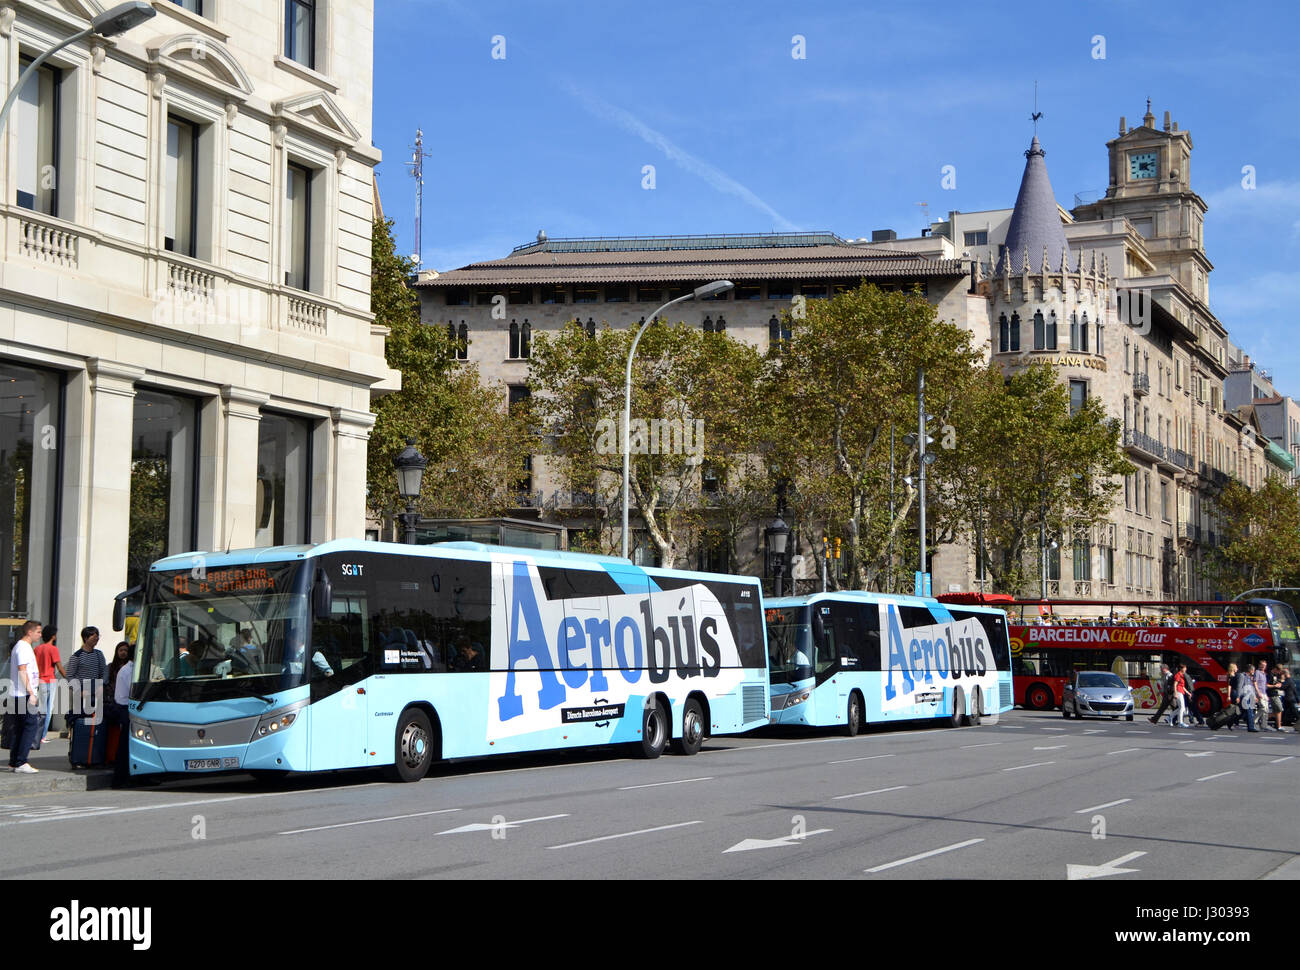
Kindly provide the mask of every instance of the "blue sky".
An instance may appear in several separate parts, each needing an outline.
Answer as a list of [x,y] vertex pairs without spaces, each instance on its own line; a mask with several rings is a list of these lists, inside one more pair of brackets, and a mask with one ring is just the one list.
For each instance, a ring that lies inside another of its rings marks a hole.
[[[1159,125],[1166,109],[1193,136],[1192,185],[1209,204],[1204,241],[1212,262],[1211,305],[1236,342],[1273,375],[1283,393],[1300,393],[1300,91],[1300,6],[1293,2],[1024,4],[629,0],[376,0],[374,142],[384,153],[379,182],[386,215],[395,220],[399,250],[414,252],[414,184],[406,168],[417,127],[426,133],[423,266],[442,270],[505,254],[543,229],[557,236],[828,230],[853,238],[884,227],[915,236],[924,222],[920,201],[932,217],[1013,205],[1030,136],[1035,80],[1043,118],[1038,127],[1057,200],[1070,209],[1075,193],[1102,193],[1107,183],[1106,141],[1117,134],[1120,115],[1139,125],[1149,95]],[[940,187],[945,165],[956,166],[956,189]],[[1245,165],[1255,168],[1256,189],[1241,187]],[[642,188],[645,165],[655,166],[655,189]],[[805,58],[792,58],[795,34],[805,38]]]

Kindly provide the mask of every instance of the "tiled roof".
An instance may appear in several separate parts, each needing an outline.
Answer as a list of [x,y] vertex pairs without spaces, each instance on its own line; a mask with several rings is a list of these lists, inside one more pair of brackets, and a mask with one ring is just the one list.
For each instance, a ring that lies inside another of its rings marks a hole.
[[1007,264],[1012,274],[1022,272],[1026,253],[1031,271],[1042,271],[1045,251],[1050,263],[1050,269],[1059,269],[1063,254],[1070,252],[1044,160],[1045,154],[1035,134],[1030,148],[1025,154],[1027,160],[1015,206],[1009,223],[1004,252],[996,268],[999,274]]
[[546,251],[517,254],[503,259],[475,263],[417,283],[418,287],[587,283],[690,282],[725,279],[735,282],[759,280],[890,279],[955,278],[967,273],[959,259],[934,260],[917,254],[845,245],[817,245],[742,249],[563,252]]

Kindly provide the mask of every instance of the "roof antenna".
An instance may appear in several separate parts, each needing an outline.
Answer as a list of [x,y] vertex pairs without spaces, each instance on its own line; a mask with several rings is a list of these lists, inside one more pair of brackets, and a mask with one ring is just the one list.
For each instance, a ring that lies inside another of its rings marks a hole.
[[1037,137],[1037,127],[1039,119],[1043,116],[1043,113],[1038,111],[1038,81],[1034,82],[1034,111],[1031,117],[1034,126],[1034,136]]

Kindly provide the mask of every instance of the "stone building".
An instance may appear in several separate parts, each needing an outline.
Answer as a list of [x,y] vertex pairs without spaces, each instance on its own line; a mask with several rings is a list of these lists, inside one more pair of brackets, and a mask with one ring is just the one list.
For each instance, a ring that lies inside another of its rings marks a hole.
[[[107,631],[114,596],[139,580],[152,559],[188,550],[292,543],[362,535],[365,510],[365,459],[372,387],[397,385],[369,310],[373,170],[381,155],[371,144],[372,4],[369,0],[264,3],[254,0],[155,2],[156,16],[113,40],[93,37],[60,50],[25,86],[0,142],[3,230],[0,283],[0,508],[1,623],[32,616],[61,627],[65,653],[76,647],[76,629],[91,623]],[[10,0],[0,4],[0,56],[8,90],[31,59],[81,30],[106,6],[92,0]]]
[[[1014,208],[951,214],[914,239],[884,229],[855,242],[828,235],[547,240],[520,246],[510,256],[419,279],[423,320],[461,335],[485,376],[524,391],[528,338],[537,328],[555,328],[572,319],[623,326],[635,324],[663,300],[710,279],[732,279],[738,286],[725,300],[676,308],[672,316],[706,328],[718,326],[763,348],[774,334],[775,318],[793,295],[824,296],[860,282],[923,284],[940,317],[966,327],[1007,374],[1036,362],[1049,362],[1069,385],[1072,403],[1098,396],[1123,431],[1123,446],[1134,465],[1106,523],[1082,535],[1052,537],[1055,547],[1033,552],[1047,555],[1050,595],[1141,599],[1212,596],[1201,567],[1217,539],[1214,498],[1231,478],[1262,483],[1269,452],[1258,401],[1244,410],[1225,406],[1229,336],[1209,306],[1210,263],[1202,242],[1206,204],[1190,187],[1191,136],[1168,117],[1158,130],[1149,106],[1142,123],[1107,142],[1110,181],[1104,196],[1066,211],[1052,192],[1043,146],[1033,137]],[[973,551],[965,546],[938,549],[933,561],[935,591],[980,588]],[[539,474],[528,502],[548,513],[547,481]]]

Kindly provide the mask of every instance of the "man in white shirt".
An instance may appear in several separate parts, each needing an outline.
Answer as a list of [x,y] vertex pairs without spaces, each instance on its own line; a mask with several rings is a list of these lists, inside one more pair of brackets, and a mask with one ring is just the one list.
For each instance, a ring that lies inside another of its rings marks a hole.
[[10,656],[11,698],[12,711],[5,714],[6,718],[11,718],[14,735],[9,761],[9,771],[26,774],[39,771],[28,763],[27,759],[43,719],[39,707],[39,670],[33,646],[39,642],[43,626],[37,621],[28,620],[24,623]]

